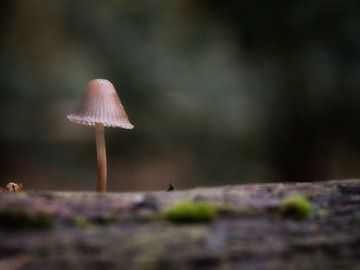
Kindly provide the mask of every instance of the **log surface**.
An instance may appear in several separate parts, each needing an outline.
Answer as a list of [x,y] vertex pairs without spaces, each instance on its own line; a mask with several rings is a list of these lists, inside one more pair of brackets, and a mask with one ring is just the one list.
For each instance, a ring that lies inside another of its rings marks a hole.
[[[133,269],[268,269],[360,269],[360,180],[328,181],[330,182],[260,184],[202,188],[171,192],[119,193],[39,192],[0,193],[0,269],[42,270],[87,269]],[[176,201],[184,199],[221,202],[232,207],[233,212],[221,214],[211,222],[180,224],[169,222],[160,216],[161,211]],[[278,201],[292,193],[303,193],[312,204],[313,212],[311,216],[302,220],[292,220],[277,214]]]

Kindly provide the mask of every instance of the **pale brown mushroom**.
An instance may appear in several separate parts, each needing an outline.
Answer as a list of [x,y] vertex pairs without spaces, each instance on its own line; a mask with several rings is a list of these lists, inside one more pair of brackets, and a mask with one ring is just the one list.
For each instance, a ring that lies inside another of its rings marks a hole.
[[110,81],[103,79],[96,79],[89,82],[86,87],[80,103],[76,110],[71,114],[66,117],[71,121],[80,124],[95,126],[97,156],[98,168],[98,178],[96,192],[106,192],[107,172],[106,149],[104,131],[104,127],[120,127],[126,129],[131,129],[134,127],[130,122],[127,115],[114,87]]
[[6,186],[7,191],[10,192],[18,192],[22,190],[23,188],[23,187],[22,183],[13,182],[9,182]]

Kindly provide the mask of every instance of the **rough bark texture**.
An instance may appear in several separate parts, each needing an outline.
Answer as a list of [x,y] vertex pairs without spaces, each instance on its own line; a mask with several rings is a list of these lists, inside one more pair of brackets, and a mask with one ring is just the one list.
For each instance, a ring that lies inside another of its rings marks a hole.
[[[69,192],[42,192],[0,193],[0,269],[20,269],[24,270],[63,269],[169,269],[173,270],[182,269],[360,269],[360,180],[344,180],[327,182],[288,184],[283,183],[228,186],[212,188],[199,188],[185,191],[138,193],[110,193],[104,194]],[[221,202],[229,206],[232,210],[222,212],[211,222],[178,224],[167,221],[161,215],[162,210],[180,199],[200,200]],[[314,210],[311,216],[302,220],[293,220],[279,213],[279,200],[294,192],[304,194],[310,201]]]

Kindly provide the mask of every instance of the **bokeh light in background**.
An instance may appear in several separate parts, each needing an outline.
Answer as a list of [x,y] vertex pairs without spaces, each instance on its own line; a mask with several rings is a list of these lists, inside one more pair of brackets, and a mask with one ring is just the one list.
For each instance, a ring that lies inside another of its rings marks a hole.
[[96,181],[96,155],[93,129],[71,123],[66,118],[79,101],[87,81],[96,78],[110,79],[114,84],[131,120],[135,125],[135,130],[106,129],[109,169],[109,191],[136,190],[163,190],[171,180],[178,188],[187,188],[195,186],[274,181],[305,181],[360,177],[360,9],[358,1],[269,1],[265,0],[227,1],[135,1],[7,0],[0,3],[0,148],[0,181],[2,185],[14,179],[24,184],[25,189],[94,190]]

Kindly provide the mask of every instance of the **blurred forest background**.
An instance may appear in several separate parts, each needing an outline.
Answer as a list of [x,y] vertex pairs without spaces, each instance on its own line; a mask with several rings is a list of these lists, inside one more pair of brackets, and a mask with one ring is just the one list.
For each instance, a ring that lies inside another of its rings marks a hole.
[[4,185],[11,180],[23,183],[25,189],[94,190],[96,182],[96,161],[94,129],[69,122],[66,117],[77,105],[87,81],[96,78],[106,78],[113,82],[132,122],[136,126],[134,130],[106,129],[109,173],[109,191],[163,190],[171,180],[177,188],[250,182],[285,181],[308,181],[360,177],[360,0],[306,0],[302,1],[234,0],[230,1],[200,0],[115,1],[85,0],[81,1],[65,0],[3,0],[0,4],[0,184]]

